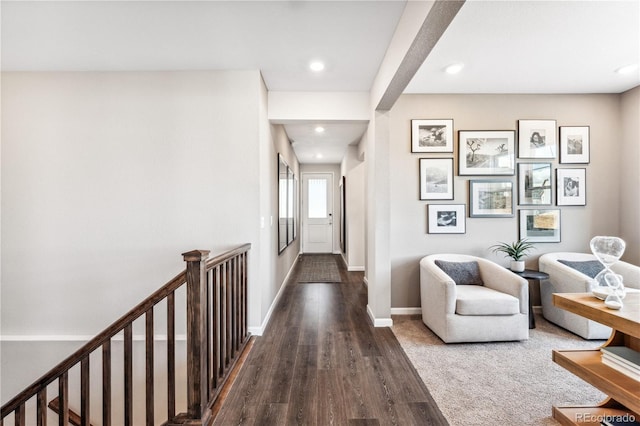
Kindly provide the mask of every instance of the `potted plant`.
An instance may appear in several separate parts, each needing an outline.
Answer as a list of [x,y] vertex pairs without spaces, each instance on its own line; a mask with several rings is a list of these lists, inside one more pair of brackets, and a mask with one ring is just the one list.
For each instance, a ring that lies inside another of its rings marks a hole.
[[522,258],[526,255],[528,251],[534,249],[534,245],[525,239],[519,239],[519,240],[510,244],[501,242],[490,247],[494,253],[501,252],[512,259],[510,269],[515,272],[523,272],[525,268],[525,262]]

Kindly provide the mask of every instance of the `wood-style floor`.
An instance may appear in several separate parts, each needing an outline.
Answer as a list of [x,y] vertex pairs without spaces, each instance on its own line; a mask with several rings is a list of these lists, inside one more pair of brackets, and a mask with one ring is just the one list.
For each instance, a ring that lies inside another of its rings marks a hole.
[[338,256],[342,283],[297,283],[301,265],[299,261],[291,275],[263,336],[257,337],[250,353],[215,421],[216,425],[448,425],[423,383],[408,360],[390,329],[372,327],[366,313],[367,291],[361,272],[347,272]]

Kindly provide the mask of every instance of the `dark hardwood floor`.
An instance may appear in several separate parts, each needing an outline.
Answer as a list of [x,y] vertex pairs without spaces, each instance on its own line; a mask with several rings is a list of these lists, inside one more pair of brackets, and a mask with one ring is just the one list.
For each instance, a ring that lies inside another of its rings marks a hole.
[[340,268],[342,283],[297,283],[302,261],[297,263],[263,336],[257,337],[250,353],[215,421],[216,425],[403,425],[448,425],[423,383],[408,360],[390,329],[372,327],[366,313],[367,293],[362,272],[347,272],[340,257],[335,256]]

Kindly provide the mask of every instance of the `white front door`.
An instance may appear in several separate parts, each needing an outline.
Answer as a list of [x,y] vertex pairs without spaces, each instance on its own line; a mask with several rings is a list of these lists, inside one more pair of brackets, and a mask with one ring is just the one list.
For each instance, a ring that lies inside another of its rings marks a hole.
[[331,173],[303,173],[303,204],[302,208],[303,230],[303,252],[308,253],[333,253],[333,211],[332,207],[333,195],[333,177]]

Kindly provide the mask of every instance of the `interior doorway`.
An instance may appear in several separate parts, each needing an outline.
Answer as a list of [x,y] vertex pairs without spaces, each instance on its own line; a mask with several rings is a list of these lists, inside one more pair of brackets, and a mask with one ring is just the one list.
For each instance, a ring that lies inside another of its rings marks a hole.
[[303,186],[302,219],[302,251],[306,253],[333,253],[333,173],[302,173]]

